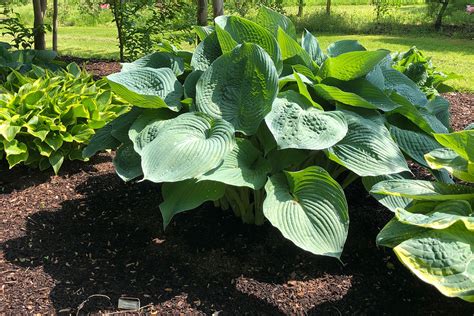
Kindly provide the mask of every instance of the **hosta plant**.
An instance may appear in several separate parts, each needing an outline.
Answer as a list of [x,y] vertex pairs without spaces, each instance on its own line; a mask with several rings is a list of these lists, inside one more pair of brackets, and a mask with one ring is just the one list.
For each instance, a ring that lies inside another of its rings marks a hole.
[[165,228],[177,213],[193,209],[207,201],[212,201],[222,209],[230,209],[245,222],[260,224],[267,220],[296,245],[315,254],[340,257],[348,233],[349,217],[348,208],[343,189],[359,177],[370,177],[373,183],[409,170],[401,149],[389,132],[392,127],[416,132],[422,137],[430,137],[432,132],[445,133],[449,131],[448,104],[444,99],[429,100],[409,78],[392,68],[388,50],[368,51],[357,41],[341,41],[331,44],[325,52],[311,33],[305,32],[299,44],[294,26],[288,18],[263,6],[258,15],[258,24],[236,16],[222,16],[215,19],[215,27],[197,28],[201,41],[193,53],[176,50],[165,44],[160,51],[124,65],[121,72],[107,77],[112,89],[135,107],[130,112],[107,125],[94,136],[84,153],[87,158],[100,150],[117,148],[114,165],[119,176],[125,180],[140,179],[160,183],[163,200],[160,206]]
[[391,247],[401,262],[422,280],[435,286],[444,296],[457,297],[474,303],[474,186],[466,183],[474,183],[474,129],[468,129],[463,131],[446,134],[434,134],[435,139],[443,146],[424,155],[427,164],[434,169],[444,169],[467,184],[452,184],[415,180],[402,180],[398,179],[379,182],[370,191],[378,196],[390,197],[392,201],[399,200],[399,206],[394,208],[395,216],[384,228],[377,237],[377,243],[382,246]]
[[105,80],[94,81],[91,75],[82,70],[75,64],[69,64],[66,71],[53,72],[34,66],[30,72],[24,74],[14,71],[8,76],[6,82],[0,85],[0,159],[6,159],[10,167],[21,163],[44,170],[50,167],[57,173],[65,159],[83,159],[82,150],[97,129],[102,127],[122,113],[126,112],[128,106],[113,95]]

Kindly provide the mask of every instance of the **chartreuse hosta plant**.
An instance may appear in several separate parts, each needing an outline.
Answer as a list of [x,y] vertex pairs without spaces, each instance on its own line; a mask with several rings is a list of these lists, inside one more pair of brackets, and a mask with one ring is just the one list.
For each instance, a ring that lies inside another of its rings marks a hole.
[[127,110],[128,105],[114,96],[105,80],[94,81],[91,75],[83,71],[75,64],[71,64],[64,70],[53,72],[34,66],[30,72],[23,75],[13,69],[4,83],[0,84],[0,159],[7,159],[10,168],[18,164],[23,164],[44,170],[52,167],[56,174],[65,159],[83,159],[82,149],[92,136],[95,130],[100,128]]
[[[395,216],[380,233],[377,238],[377,244],[392,248],[402,263],[421,279],[437,287],[440,292],[447,296],[457,297],[474,303],[474,186],[467,184],[450,184],[415,180],[395,179],[377,183],[372,189],[373,194],[390,196],[394,199],[404,199],[408,204],[404,207],[395,207]],[[474,183],[474,129],[467,129],[463,131],[446,134],[434,134],[435,138],[443,147],[434,150],[424,156],[427,164],[434,169],[444,169],[456,177],[468,183]]]
[[310,252],[339,258],[348,233],[349,215],[343,188],[359,177],[367,178],[370,185],[387,178],[396,178],[409,171],[403,153],[406,137],[399,141],[391,136],[392,128],[424,145],[425,138],[432,139],[431,133],[445,133],[449,131],[448,103],[442,98],[428,99],[410,79],[392,68],[388,51],[368,51],[356,41],[342,41],[331,44],[325,53],[314,36],[305,31],[299,44],[293,23],[287,18],[266,8],[261,8],[256,23],[236,16],[224,16],[216,18],[214,27],[200,28],[196,31],[202,40],[193,53],[176,50],[168,45],[163,45],[160,51],[123,66],[122,72],[107,77],[113,90],[135,106],[132,110],[106,126],[96,134],[83,155],[90,156],[100,150],[118,148],[114,162],[117,172],[124,180],[141,179],[161,183],[163,202],[160,207],[166,227],[175,214],[195,208],[207,200],[224,209],[230,209],[245,222],[260,224],[267,220],[298,246]]

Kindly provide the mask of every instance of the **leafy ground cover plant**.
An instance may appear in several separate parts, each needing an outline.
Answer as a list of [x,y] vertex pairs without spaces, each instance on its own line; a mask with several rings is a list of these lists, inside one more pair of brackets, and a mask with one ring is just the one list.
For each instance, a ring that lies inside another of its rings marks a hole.
[[22,74],[14,70],[0,87],[0,158],[6,158],[11,168],[20,163],[44,170],[51,166],[56,174],[65,159],[82,159],[82,149],[92,136],[95,130],[100,128],[127,110],[127,105],[113,95],[105,80],[94,81],[90,75],[83,71],[75,64],[69,64],[66,69],[58,72],[53,72],[34,66],[30,72]]
[[[397,179],[380,182],[373,187],[371,192],[391,203],[396,216],[383,228],[377,238],[377,244],[392,248],[401,262],[422,280],[433,285],[443,294],[450,297],[457,297],[474,303],[474,272],[473,268],[474,256],[474,189],[472,185]],[[442,146],[424,155],[426,163],[432,169],[444,169],[459,179],[469,183],[474,183],[474,125],[464,131],[447,134],[434,134],[435,138]]]
[[0,82],[3,82],[11,71],[15,70],[21,73],[24,73],[31,70],[33,65],[53,70],[57,70],[67,65],[59,61],[55,60],[57,56],[56,52],[47,50],[41,51],[28,49],[22,50],[13,50],[10,44],[4,42],[0,42]]
[[446,84],[446,81],[461,78],[461,76],[453,73],[446,74],[436,70],[432,63],[431,58],[423,56],[425,55],[415,47],[413,47],[406,52],[396,53],[392,55],[393,61],[394,62],[393,67],[403,73],[416,83],[424,93],[431,96],[446,92],[453,91],[452,87]]
[[177,50],[165,44],[161,50],[131,63],[123,64],[122,72],[108,76],[112,90],[135,106],[132,110],[99,130],[84,151],[85,158],[105,149],[117,149],[114,165],[119,176],[125,180],[142,179],[160,183],[163,200],[160,206],[165,228],[175,214],[193,209],[207,201],[212,201],[223,209],[230,209],[245,222],[260,224],[267,220],[299,247],[316,254],[339,258],[348,233],[349,213],[343,189],[360,177],[373,184],[387,178],[399,178],[409,171],[403,152],[404,139],[393,138],[390,132],[400,130],[415,134],[415,141],[431,139],[431,133],[449,133],[448,102],[439,96],[428,98],[412,80],[393,68],[388,50],[368,51],[357,41],[346,40],[333,43],[324,51],[311,33],[305,32],[299,44],[294,24],[283,15],[263,7],[258,14],[257,23],[235,16],[216,17],[215,27],[198,28],[200,43],[193,53]]

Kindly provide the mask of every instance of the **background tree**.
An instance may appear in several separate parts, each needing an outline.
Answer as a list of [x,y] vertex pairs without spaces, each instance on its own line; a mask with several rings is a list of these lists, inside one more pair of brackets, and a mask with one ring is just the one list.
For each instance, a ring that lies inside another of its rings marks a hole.
[[206,26],[208,23],[208,1],[206,0],[197,0],[197,24],[201,26]]
[[37,50],[46,50],[45,33],[45,28],[44,19],[46,11],[47,1],[45,0],[32,0],[34,16],[34,48]]
[[331,9],[331,0],[327,0],[326,3],[326,14],[329,15],[330,15]]
[[53,14],[52,33],[52,40],[53,50],[57,52],[58,48],[57,47],[57,39],[58,19],[58,0],[53,0]]
[[213,6],[213,14],[214,18],[219,16],[224,15],[224,4],[223,0],[213,0],[212,4]]
[[303,11],[304,5],[305,5],[304,0],[298,0],[298,11],[297,16],[300,17],[303,15]]
[[434,26],[436,31],[438,31],[441,29],[442,25],[442,20],[444,15],[445,15],[449,2],[449,0],[438,0],[440,4],[440,7],[437,15],[436,18]]

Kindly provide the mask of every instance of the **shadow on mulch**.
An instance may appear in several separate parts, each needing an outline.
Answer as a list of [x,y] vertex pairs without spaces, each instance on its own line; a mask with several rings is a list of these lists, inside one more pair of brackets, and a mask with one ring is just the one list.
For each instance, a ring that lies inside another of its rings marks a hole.
[[[75,189],[86,197],[63,202],[60,209],[37,212],[27,219],[25,237],[9,240],[3,245],[6,261],[25,268],[42,267],[56,282],[49,295],[56,311],[74,312],[75,308],[91,294],[104,294],[109,296],[114,304],[123,295],[140,298],[142,305],[152,303],[160,313],[212,313],[220,310],[230,314],[252,314],[267,315],[305,313],[317,315],[362,314],[442,314],[469,315],[472,307],[457,299],[448,299],[413,276],[403,268],[389,250],[377,249],[374,242],[375,236],[390,216],[368,197],[358,183],[347,194],[352,203],[350,232],[342,259],[344,266],[334,259],[311,255],[295,247],[269,225],[258,227],[245,225],[228,213],[215,209],[209,203],[197,210],[178,215],[164,233],[158,208],[160,197],[157,187],[149,183],[124,184],[113,173],[90,177]],[[109,308],[105,300],[91,300],[82,311],[96,311]],[[393,264],[393,269],[388,268],[387,263]],[[14,289],[23,292],[29,289]]]

